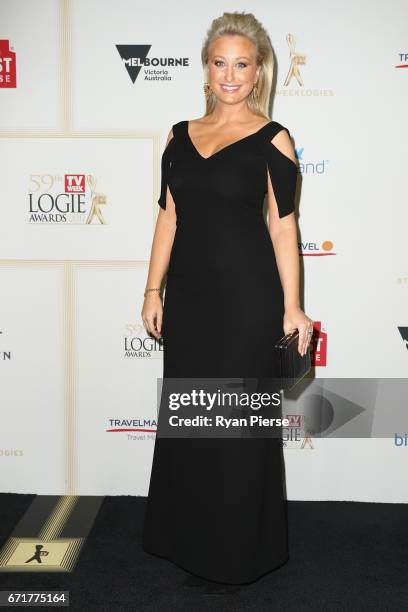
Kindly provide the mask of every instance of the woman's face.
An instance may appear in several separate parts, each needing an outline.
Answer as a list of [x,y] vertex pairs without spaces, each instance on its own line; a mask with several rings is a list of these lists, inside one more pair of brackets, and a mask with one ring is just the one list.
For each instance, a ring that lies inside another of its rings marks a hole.
[[243,35],[223,35],[211,43],[209,48],[208,71],[208,77],[210,86],[217,98],[224,103],[232,104],[243,101],[250,93],[259,75],[260,68],[256,62],[256,48],[253,42]]

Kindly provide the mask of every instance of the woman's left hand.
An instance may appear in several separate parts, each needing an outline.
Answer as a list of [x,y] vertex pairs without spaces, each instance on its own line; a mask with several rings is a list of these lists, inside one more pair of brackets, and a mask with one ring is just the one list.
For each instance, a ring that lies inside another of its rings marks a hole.
[[283,322],[283,329],[285,335],[297,329],[299,330],[298,352],[303,356],[306,352],[308,346],[311,340],[313,331],[313,321],[298,307],[285,309],[285,312]]

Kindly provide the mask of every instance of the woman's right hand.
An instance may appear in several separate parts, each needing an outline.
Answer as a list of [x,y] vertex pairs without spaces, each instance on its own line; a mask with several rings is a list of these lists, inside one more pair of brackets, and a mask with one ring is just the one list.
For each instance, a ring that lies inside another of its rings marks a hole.
[[154,336],[158,341],[161,337],[163,310],[162,301],[160,295],[156,292],[149,292],[145,297],[142,310],[141,315],[145,329]]

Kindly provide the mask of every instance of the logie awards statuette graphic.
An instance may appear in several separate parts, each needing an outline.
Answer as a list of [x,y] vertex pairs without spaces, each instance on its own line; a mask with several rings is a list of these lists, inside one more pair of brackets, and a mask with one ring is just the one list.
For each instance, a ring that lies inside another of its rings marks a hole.
[[306,61],[306,58],[304,54],[296,53],[295,50],[295,39],[294,35],[289,33],[286,38],[290,51],[290,59],[291,61],[288,73],[283,86],[288,86],[293,77],[295,77],[299,85],[303,87],[304,84],[299,70],[299,65],[305,65]]

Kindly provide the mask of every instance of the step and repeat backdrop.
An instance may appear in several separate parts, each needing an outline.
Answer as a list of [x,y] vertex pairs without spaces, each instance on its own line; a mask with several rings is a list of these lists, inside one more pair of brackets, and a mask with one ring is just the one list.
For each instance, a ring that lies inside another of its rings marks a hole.
[[[181,0],[151,4],[133,0],[0,0],[0,287],[0,491],[20,494],[147,495],[156,428],[158,380],[162,375],[163,346],[144,332],[141,313],[159,192],[161,156],[171,124],[204,115],[203,75],[200,59],[201,46],[210,23],[224,11],[252,11],[269,32],[276,58],[272,117],[290,129],[299,162],[299,247],[304,311],[314,320],[312,393],[346,416],[350,435],[321,436],[299,435],[299,414],[304,394],[287,394],[283,410],[292,420],[284,435],[288,499],[408,502],[408,488],[404,476],[408,462],[408,426],[401,419],[393,426],[393,412],[399,399],[384,391],[384,384],[405,381],[408,369],[408,229],[406,166],[408,70],[408,6],[404,1],[327,3],[322,0],[273,4],[260,0],[242,6],[228,0],[222,7],[214,0],[196,4]],[[196,342],[216,343],[216,329],[213,336]],[[379,424],[388,421],[388,436]],[[338,380],[337,388],[324,382]]]

